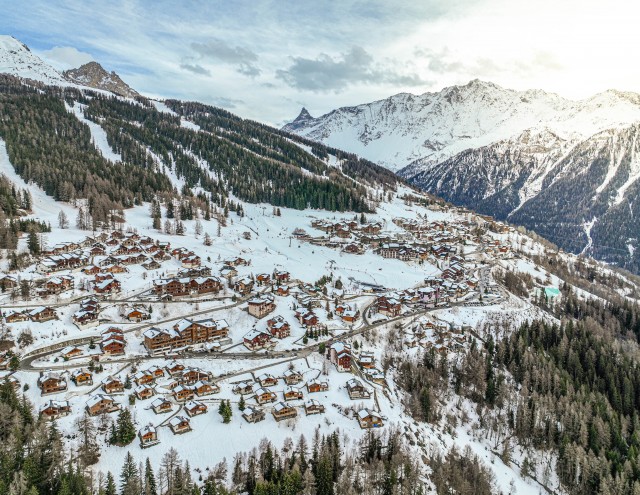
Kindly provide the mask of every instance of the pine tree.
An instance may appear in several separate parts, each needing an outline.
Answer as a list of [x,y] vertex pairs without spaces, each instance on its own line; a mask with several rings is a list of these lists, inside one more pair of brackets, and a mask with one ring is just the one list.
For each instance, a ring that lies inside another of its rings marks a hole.
[[138,471],[133,457],[130,452],[127,452],[120,477],[120,495],[139,495],[141,491],[141,483]]
[[114,478],[111,472],[107,472],[106,480],[104,488],[104,495],[117,495],[117,491],[115,483]]
[[122,446],[130,444],[135,438],[136,434],[135,427],[132,422],[130,409],[122,408],[119,413],[116,424],[116,428],[117,444]]
[[62,210],[61,209],[58,215],[58,224],[59,228],[63,229],[67,229],[69,225],[68,217],[67,217],[66,213]]
[[245,400],[244,401],[244,396],[241,395],[239,402],[238,407],[240,411],[244,411],[246,407]]
[[40,241],[37,234],[34,229],[31,229],[29,233],[28,242],[28,246],[29,252],[33,255],[39,255],[41,251],[41,246]]
[[144,495],[157,495],[157,485],[152,467],[148,457],[145,464],[144,483]]

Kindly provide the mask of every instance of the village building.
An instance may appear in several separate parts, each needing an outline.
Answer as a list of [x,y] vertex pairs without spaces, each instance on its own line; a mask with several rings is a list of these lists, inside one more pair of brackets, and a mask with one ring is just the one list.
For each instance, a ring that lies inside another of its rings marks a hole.
[[350,372],[352,364],[351,346],[340,341],[332,344],[329,349],[329,358],[339,372]]
[[90,416],[95,416],[106,413],[110,413],[119,410],[119,406],[111,397],[101,394],[93,396],[86,402],[86,409]]
[[301,382],[302,382],[303,378],[301,373],[292,369],[289,369],[284,372],[283,376],[284,380],[287,385],[295,385]]
[[61,374],[54,372],[45,372],[40,375],[37,382],[39,388],[40,388],[42,396],[49,394],[56,393],[67,390],[68,385],[66,379]]
[[180,374],[184,371],[185,367],[182,363],[179,363],[175,361],[170,361],[165,367],[165,368],[170,376],[174,376]]
[[359,424],[362,429],[378,428],[383,426],[383,421],[381,416],[376,412],[369,409],[364,409],[359,411],[357,415]]
[[257,283],[259,286],[270,285],[271,283],[271,276],[267,273],[262,273],[257,275],[256,279]]
[[242,416],[247,422],[251,423],[255,423],[261,421],[265,419],[265,412],[260,408],[252,406],[247,406],[243,412]]
[[290,334],[290,326],[286,320],[281,316],[279,315],[272,318],[267,321],[267,327],[272,336],[280,339],[288,337]]
[[29,319],[34,322],[44,322],[59,318],[58,317],[56,312],[53,308],[49,307],[38,307],[28,312]]
[[174,399],[178,402],[185,402],[194,399],[194,391],[192,387],[182,385],[178,385],[173,391],[173,395]]
[[249,277],[245,277],[236,281],[234,285],[234,290],[242,295],[246,295],[250,293],[252,289],[254,284],[253,280]]
[[349,380],[346,384],[346,386],[349,396],[352,400],[359,399],[367,399],[371,397],[371,392],[364,386],[360,380],[354,378]]
[[297,416],[297,412],[296,408],[292,406],[285,402],[279,402],[274,406],[272,410],[272,414],[274,418],[277,422],[291,418],[295,418]]
[[68,346],[60,351],[60,356],[65,360],[69,360],[84,357],[85,353],[84,350],[79,347],[73,346]]
[[262,387],[267,387],[276,386],[278,382],[278,378],[269,373],[264,373],[257,377],[257,381],[259,382]]
[[185,402],[184,409],[190,418],[191,417],[198,415],[207,413],[208,408],[205,404],[201,402],[196,400]]
[[283,392],[283,396],[285,401],[294,400],[300,400],[303,398],[303,394],[301,390],[297,388],[292,386],[287,386]]
[[198,368],[188,368],[183,371],[180,377],[181,384],[193,385],[199,381],[208,381],[211,377],[210,373],[204,371]]
[[306,386],[308,393],[317,393],[326,391],[329,389],[328,382],[315,379],[308,382]]
[[124,384],[118,377],[108,376],[102,380],[102,387],[103,391],[107,394],[115,394],[124,392]]
[[305,402],[304,407],[306,416],[307,415],[320,414],[325,412],[325,406],[318,401],[314,399],[310,399]]
[[220,392],[219,386],[215,384],[200,380],[193,385],[196,394],[201,397],[207,395],[216,394]]
[[17,312],[12,310],[8,310],[3,312],[5,320],[8,324],[27,321],[30,319],[28,312]]
[[175,416],[169,420],[169,424],[170,428],[174,434],[182,434],[191,431],[190,421],[184,416]]
[[89,385],[93,385],[93,374],[89,371],[82,368],[74,371],[71,375],[71,379],[75,384],[76,386]]
[[157,433],[157,429],[153,426],[149,425],[142,428],[138,433],[141,448],[147,448],[158,444],[159,442]]
[[235,384],[231,391],[235,394],[244,395],[249,395],[253,394],[253,382],[246,380],[248,381],[243,381]]
[[146,385],[138,385],[135,389],[134,391],[136,396],[139,400],[144,400],[149,399],[155,395],[155,391],[153,387]]
[[54,420],[71,414],[71,407],[68,401],[50,400],[41,407],[39,413],[41,417],[50,420]]
[[164,397],[156,397],[151,403],[151,407],[156,414],[168,413],[172,411],[173,407],[172,403]]
[[276,394],[270,390],[262,387],[261,387],[256,390],[254,397],[258,404],[262,404],[272,402],[276,402],[277,398]]
[[253,316],[259,319],[274,311],[276,306],[274,302],[273,297],[268,295],[258,297],[248,300],[248,312]]
[[266,348],[272,346],[271,339],[271,334],[261,330],[253,329],[243,336],[243,343],[248,350],[254,351]]
[[379,313],[389,317],[395,317],[399,315],[401,311],[401,302],[397,299],[393,297],[379,296],[376,301],[376,308]]

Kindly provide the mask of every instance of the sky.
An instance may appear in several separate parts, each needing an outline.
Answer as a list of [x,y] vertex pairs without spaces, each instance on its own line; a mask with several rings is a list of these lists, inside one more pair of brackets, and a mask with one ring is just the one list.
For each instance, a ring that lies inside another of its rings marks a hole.
[[640,92],[640,65],[633,60],[640,47],[640,4],[627,0],[338,0],[147,0],[0,0],[0,33],[13,35],[58,69],[68,69],[96,59],[109,71],[114,70],[136,90],[151,97],[196,100],[223,107],[241,116],[279,126],[295,118],[304,105],[314,117],[337,108],[382,99],[401,92],[420,94],[478,78],[512,89],[545,89],[576,100],[609,89]]

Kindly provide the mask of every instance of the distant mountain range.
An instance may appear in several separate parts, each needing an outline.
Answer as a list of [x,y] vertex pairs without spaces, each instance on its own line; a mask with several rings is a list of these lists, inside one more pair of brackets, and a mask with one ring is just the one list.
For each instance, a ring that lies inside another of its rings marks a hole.
[[403,93],[372,103],[338,109],[315,119],[304,108],[297,118],[283,129],[319,142],[349,150],[395,171],[414,185],[451,201],[532,229],[569,251],[586,253],[640,272],[639,244],[640,228],[640,167],[637,136],[640,119],[640,94],[610,90],[584,100],[574,101],[541,90],[518,91],[502,88],[492,83],[475,80],[463,86],[448,87],[439,92],[416,95]]
[[67,70],[61,73],[37,56],[23,43],[11,36],[5,35],[0,35],[0,73],[13,75],[23,79],[35,81],[54,86],[79,86],[107,91],[123,96],[130,97],[138,96],[137,92],[130,87],[114,72],[108,73],[99,63],[92,61],[76,69]]

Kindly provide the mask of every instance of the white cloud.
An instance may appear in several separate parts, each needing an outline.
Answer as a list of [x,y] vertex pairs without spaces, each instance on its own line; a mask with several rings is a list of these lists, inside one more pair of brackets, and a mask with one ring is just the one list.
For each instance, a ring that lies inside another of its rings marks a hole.
[[74,47],[66,46],[57,46],[49,50],[42,51],[37,54],[43,58],[43,59],[59,70],[65,70],[79,67],[80,66],[93,60],[93,57],[88,53],[80,51]]

